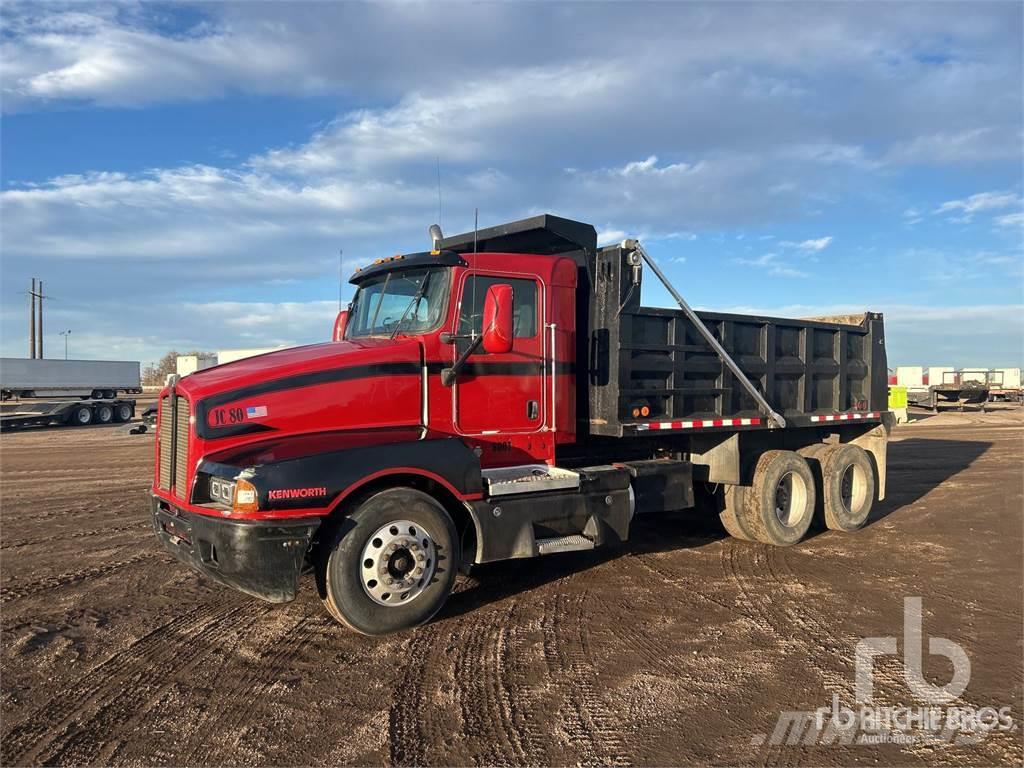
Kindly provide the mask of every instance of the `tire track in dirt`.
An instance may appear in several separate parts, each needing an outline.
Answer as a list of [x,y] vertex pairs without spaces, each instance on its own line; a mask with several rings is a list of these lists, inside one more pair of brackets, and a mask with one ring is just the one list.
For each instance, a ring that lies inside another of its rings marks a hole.
[[261,611],[244,614],[251,605],[242,605],[231,609],[200,631],[186,638],[187,646],[172,648],[172,654],[143,669],[134,670],[126,684],[105,703],[72,734],[71,738],[50,748],[51,756],[44,762],[75,765],[108,763],[103,756],[114,751],[127,740],[133,739],[136,733],[135,724],[158,703],[161,698],[184,674],[188,674],[207,661],[212,652],[230,651],[243,641],[247,630],[268,611],[268,607],[260,606]]
[[389,713],[389,727],[390,764],[396,766],[414,765],[419,766],[427,764],[430,746],[423,728],[422,707],[431,699],[426,684],[442,638],[438,623],[429,623],[412,631],[412,636],[403,654],[407,661],[392,695],[392,703]]
[[[137,522],[131,524],[109,526],[104,528],[85,530],[79,530],[60,534],[60,539],[74,539],[90,537],[100,535],[109,535],[129,531],[134,531],[149,535],[151,528]],[[54,537],[44,537],[46,538],[25,539],[0,543],[0,549],[17,549],[32,546],[44,545],[52,543]]]
[[631,765],[621,734],[621,723],[596,686],[597,669],[589,645],[587,624],[590,619],[584,609],[588,596],[588,591],[576,594],[557,593],[552,601],[545,601],[541,624],[545,660],[562,706],[559,711],[561,726],[575,755],[577,765]]
[[[908,689],[902,653],[893,656],[885,656],[882,663],[872,664],[873,703],[880,706],[915,706],[924,703],[915,699]],[[832,693],[838,693],[842,704],[854,706],[855,651],[859,636],[849,639],[848,646],[840,645],[830,650],[847,661],[850,673],[847,678],[822,665],[817,667],[830,698]],[[1000,739],[998,734],[986,738],[976,745],[972,745],[968,754],[970,764],[999,764],[1005,760],[1007,752],[1002,746],[1013,737],[1006,734]],[[908,744],[903,751],[915,755],[927,761],[941,752],[945,760],[952,758],[951,745],[939,743]],[[773,572],[783,571],[792,579],[799,578],[793,569],[785,549],[775,548],[768,551],[774,564]],[[962,696],[949,705],[978,710],[981,705]],[[800,759],[807,758],[815,762],[818,757],[809,753],[807,746],[801,744],[797,752]],[[814,609],[808,606],[811,620],[821,625],[828,620],[819,615],[814,615]],[[903,630],[901,623],[892,634],[901,637]],[[902,636],[898,641],[902,650]],[[803,618],[795,615],[798,622]],[[902,604],[902,595],[897,598]],[[821,703],[827,706],[831,701]]]
[[464,727],[467,733],[491,738],[485,742],[487,750],[474,756],[478,765],[518,765],[530,762],[527,750],[528,740],[522,729],[523,718],[508,686],[507,655],[511,628],[516,620],[515,602],[511,601],[500,611],[490,611],[487,620],[478,619],[470,620],[461,634],[455,653],[455,674],[458,685],[456,693]]
[[[318,623],[323,623],[320,617],[301,615],[281,631],[268,634],[254,647],[250,647],[249,652],[259,657],[249,665],[245,674],[229,676],[232,684],[225,688],[217,688],[218,705],[214,711],[204,710],[204,717],[190,739],[192,750],[178,759],[181,765],[226,765],[231,761],[238,737],[246,722],[253,714],[251,703],[260,700],[280,679],[279,673],[284,662],[296,656],[313,634]],[[215,685],[221,678],[215,674],[209,681]],[[109,764],[109,758],[100,761]],[[296,758],[295,764],[303,762]]]
[[72,585],[82,581],[105,576],[125,568],[154,557],[154,553],[144,552],[122,560],[91,567],[82,570],[69,572],[11,586],[3,587],[0,591],[0,603],[7,603],[14,600],[35,596],[41,593]]
[[[759,544],[728,540],[723,543],[720,565],[727,578],[736,588],[749,609],[757,616],[756,623],[763,631],[776,637],[780,644],[793,643],[803,646],[809,658],[821,657],[822,650],[841,655],[843,648],[833,628],[834,623],[808,612],[809,600],[798,601],[799,609],[793,608],[793,601],[787,598],[776,602],[774,597],[780,589],[786,590],[800,581],[792,571],[780,573],[776,561],[780,548]],[[805,745],[771,745],[767,740],[760,750],[761,765],[798,765],[808,756]],[[816,664],[812,667],[820,678],[827,694],[840,691],[847,687],[847,682],[825,664]],[[765,583],[772,591],[772,601],[768,601]],[[852,656],[854,644],[850,642],[848,652]],[[766,608],[770,604],[778,609],[773,611]]]
[[197,607],[159,626],[102,662],[66,688],[56,693],[49,702],[9,731],[4,741],[4,764],[82,764],[93,762],[105,743],[121,732],[124,737],[132,736],[121,729],[152,696],[152,690],[165,684],[172,675],[192,668],[213,648],[224,648],[224,638],[241,632],[255,621],[259,614],[251,613],[240,622],[235,620],[248,606],[228,602]]

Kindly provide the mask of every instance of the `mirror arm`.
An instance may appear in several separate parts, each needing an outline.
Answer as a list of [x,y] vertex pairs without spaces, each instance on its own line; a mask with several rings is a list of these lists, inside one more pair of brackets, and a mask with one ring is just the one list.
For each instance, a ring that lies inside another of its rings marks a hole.
[[470,345],[458,358],[451,367],[442,369],[441,374],[442,384],[447,387],[453,384],[459,372],[464,365],[469,356],[475,352],[481,344],[483,339],[483,334],[479,334]]

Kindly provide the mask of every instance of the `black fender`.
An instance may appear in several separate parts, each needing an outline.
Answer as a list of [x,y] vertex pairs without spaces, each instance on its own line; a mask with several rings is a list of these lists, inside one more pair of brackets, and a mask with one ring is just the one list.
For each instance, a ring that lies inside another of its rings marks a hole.
[[[249,454],[254,460],[252,464],[239,457],[229,462],[203,461],[198,472],[217,477],[243,478],[256,487],[260,512],[267,512],[303,509],[333,509],[343,500],[368,482],[390,475],[408,474],[417,475],[437,482],[459,499],[476,499],[482,492],[482,478],[479,458],[464,442],[456,438],[442,438],[361,445],[284,459],[254,463],[259,451]],[[204,492],[197,482],[196,494],[201,497]]]

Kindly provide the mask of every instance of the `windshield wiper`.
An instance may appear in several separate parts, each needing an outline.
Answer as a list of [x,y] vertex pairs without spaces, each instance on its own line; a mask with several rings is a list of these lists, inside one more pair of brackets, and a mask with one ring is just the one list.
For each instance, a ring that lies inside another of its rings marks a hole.
[[398,333],[410,310],[415,305],[422,299],[428,282],[432,273],[427,271],[422,282],[406,307],[390,336],[390,340],[394,340]]

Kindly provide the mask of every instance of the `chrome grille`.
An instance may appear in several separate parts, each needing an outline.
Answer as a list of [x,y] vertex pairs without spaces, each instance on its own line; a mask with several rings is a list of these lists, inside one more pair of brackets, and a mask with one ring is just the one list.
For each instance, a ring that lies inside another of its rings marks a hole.
[[160,427],[158,448],[159,456],[159,489],[166,490],[170,489],[172,474],[172,438],[174,430],[172,418],[171,398],[164,397],[160,400],[159,411]]
[[176,407],[174,438],[174,478],[176,495],[187,499],[189,495],[187,481],[189,424],[190,418],[189,402],[186,398],[178,396],[175,403]]

